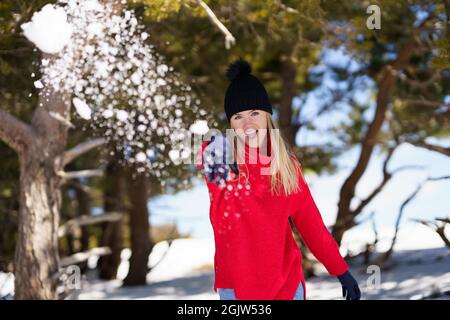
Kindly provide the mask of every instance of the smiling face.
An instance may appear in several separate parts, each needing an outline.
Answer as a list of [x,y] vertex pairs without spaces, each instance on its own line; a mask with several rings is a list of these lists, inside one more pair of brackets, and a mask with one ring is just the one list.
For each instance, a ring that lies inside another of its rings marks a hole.
[[262,145],[265,141],[265,138],[267,130],[260,130],[268,128],[267,117],[267,113],[268,112],[256,109],[239,112],[235,114],[231,117],[230,122],[232,129],[234,129],[238,138],[247,143],[248,143],[249,147],[255,148]]

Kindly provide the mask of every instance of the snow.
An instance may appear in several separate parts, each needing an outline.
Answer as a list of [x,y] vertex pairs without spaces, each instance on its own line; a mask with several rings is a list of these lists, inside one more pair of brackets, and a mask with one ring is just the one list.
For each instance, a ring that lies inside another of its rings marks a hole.
[[192,133],[202,135],[206,134],[209,130],[207,123],[207,121],[203,120],[196,120],[190,127],[189,129]]
[[[155,245],[149,257],[149,266],[151,270],[147,277],[147,286],[120,287],[128,272],[131,249],[123,249],[121,256],[122,261],[119,267],[117,280],[107,281],[98,280],[96,270],[89,270],[82,280],[81,289],[73,291],[67,298],[84,300],[91,299],[184,299],[188,300],[197,299],[218,300],[218,294],[213,291],[214,277],[213,268],[215,248],[213,239],[189,238],[175,239],[170,247],[167,241],[161,241]],[[348,262],[352,273],[357,280],[362,291],[362,299],[404,299],[408,300],[425,299],[450,299],[450,251],[444,247],[436,248],[395,251],[385,270],[381,270],[379,286],[374,286],[369,280],[370,272],[362,266],[360,257]],[[306,280],[307,298],[311,300],[335,300],[342,299],[340,285],[337,279],[329,275],[323,266],[317,265],[318,276]],[[0,272],[0,297],[14,292],[14,275]],[[94,256],[89,259],[88,264],[89,268],[95,268],[98,258]]]
[[[213,239],[176,239],[167,253],[168,242],[164,241],[156,244],[149,260],[149,266],[157,265],[148,275],[147,279],[148,285],[129,288],[121,287],[122,281],[125,277],[128,269],[128,258],[131,253],[128,249],[124,250],[118,280],[108,281],[99,281],[91,273],[84,282],[81,290],[70,295],[67,299],[188,299],[218,299],[218,294],[213,291],[214,275],[213,271],[214,253]],[[446,247],[416,250],[402,250],[395,252],[388,269],[381,271],[381,281],[379,287],[374,287],[368,279],[370,275],[365,268],[361,267],[359,259],[348,263],[353,275],[357,279],[363,294],[362,299],[421,299],[430,298],[434,294],[440,295],[439,299],[449,299],[450,285],[450,252]],[[307,280],[307,295],[309,300],[342,299],[340,285],[336,278],[330,277],[322,265],[318,265],[318,276]],[[165,253],[165,257],[158,263]]]
[[180,155],[179,151],[177,150],[170,150],[169,153],[169,157],[170,157],[172,161],[176,162],[179,159]]
[[34,81],[34,86],[38,89],[42,89],[44,87],[41,81],[37,80],[38,81]]
[[[402,250],[395,252],[388,270],[381,272],[381,281],[379,289],[367,283],[367,279],[369,275],[364,268],[350,265],[350,267],[361,288],[363,295],[363,299],[406,299],[411,300],[429,298],[432,294],[441,293],[440,299],[450,299],[450,253],[448,249],[443,247],[417,250]],[[341,293],[340,287],[335,285],[336,280],[323,272],[320,276],[307,281],[308,298],[313,300],[320,299],[338,299]]]
[[103,117],[107,119],[107,118],[111,118],[114,114],[114,112],[112,110],[108,109],[106,111],[105,109],[102,113]]
[[0,298],[9,295],[13,295],[14,293],[14,276],[12,273],[8,273],[0,272]]
[[69,43],[72,33],[72,25],[67,22],[67,15],[63,8],[51,4],[47,4],[39,11],[33,14],[31,21],[20,25],[26,38],[35,44],[41,51],[52,54],[58,53],[60,51]]
[[124,122],[127,120],[129,115],[127,111],[123,110],[117,110],[116,115],[117,119]]
[[[397,240],[395,246],[395,250],[412,250],[438,248],[443,246],[443,240],[430,228],[418,223],[410,222],[402,225],[397,235]],[[341,252],[344,256],[349,251],[355,253],[359,252],[364,249],[366,243],[373,243],[374,239],[374,231],[367,227],[355,227],[344,234],[341,246]],[[383,227],[377,230],[378,236],[377,251],[384,252],[390,248],[395,229],[392,227]],[[450,238],[450,228],[446,228],[445,233]]]
[[74,98],[73,99],[73,104],[75,108],[76,111],[80,117],[86,120],[87,120],[91,119],[91,112],[92,112],[90,108],[86,103],[86,102],[76,97]]
[[141,162],[142,162],[146,161],[147,157],[145,153],[144,152],[140,152],[136,154],[136,161]]

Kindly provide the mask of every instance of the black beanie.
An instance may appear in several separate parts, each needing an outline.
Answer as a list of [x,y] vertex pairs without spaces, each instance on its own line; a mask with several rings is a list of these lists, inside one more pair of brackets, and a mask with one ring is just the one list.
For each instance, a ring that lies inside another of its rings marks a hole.
[[231,81],[225,93],[224,106],[226,115],[229,121],[234,114],[242,111],[254,109],[263,110],[272,114],[272,107],[267,93],[263,85],[255,76],[251,74],[251,67],[249,63],[241,58],[227,66],[226,76]]

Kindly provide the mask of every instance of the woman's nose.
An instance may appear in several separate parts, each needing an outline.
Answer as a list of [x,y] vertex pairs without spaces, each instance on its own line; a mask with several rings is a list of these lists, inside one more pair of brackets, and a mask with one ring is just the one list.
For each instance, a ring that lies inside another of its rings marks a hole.
[[244,122],[245,124],[250,123],[252,123],[254,119],[250,116],[248,116],[244,118]]

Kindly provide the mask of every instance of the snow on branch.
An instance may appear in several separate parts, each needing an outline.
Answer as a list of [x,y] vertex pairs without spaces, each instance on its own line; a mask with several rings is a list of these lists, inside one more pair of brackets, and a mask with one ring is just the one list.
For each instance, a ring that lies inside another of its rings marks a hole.
[[96,216],[83,216],[69,220],[64,224],[59,227],[58,232],[58,237],[62,237],[72,232],[76,228],[83,226],[97,224],[107,222],[116,222],[123,218],[124,213],[119,212],[110,212],[106,213]]
[[98,176],[102,176],[104,173],[104,169],[100,168],[101,169],[92,169],[68,172],[60,171],[58,173],[62,178],[66,180],[71,179],[80,178],[84,178]]
[[225,36],[225,45],[226,49],[228,49],[233,45],[234,45],[236,41],[234,37],[231,33],[223,24],[205,2],[201,0],[196,0],[197,3],[204,9],[212,23],[216,25],[221,31]]
[[98,138],[96,139],[90,140],[79,144],[71,149],[66,151],[64,154],[63,163],[63,165],[66,165],[72,161],[76,158],[88,152],[93,149],[106,143],[106,139],[102,138]]
[[86,261],[92,256],[102,256],[106,255],[111,254],[111,249],[108,247],[97,247],[99,248],[94,248],[87,251],[76,253],[72,255],[67,257],[61,258],[60,263],[60,267],[64,267],[77,264]]

